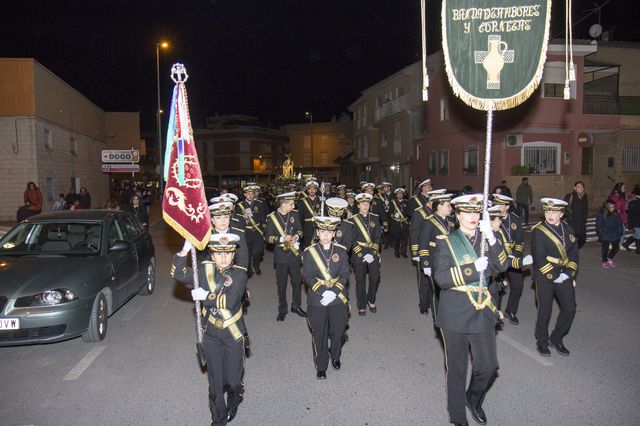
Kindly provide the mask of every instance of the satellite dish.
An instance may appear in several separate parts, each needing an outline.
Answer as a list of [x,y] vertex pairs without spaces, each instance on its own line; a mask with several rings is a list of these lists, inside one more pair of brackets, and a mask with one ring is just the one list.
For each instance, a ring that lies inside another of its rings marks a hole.
[[603,30],[602,26],[599,24],[595,24],[590,27],[589,32],[590,36],[595,39],[601,35]]

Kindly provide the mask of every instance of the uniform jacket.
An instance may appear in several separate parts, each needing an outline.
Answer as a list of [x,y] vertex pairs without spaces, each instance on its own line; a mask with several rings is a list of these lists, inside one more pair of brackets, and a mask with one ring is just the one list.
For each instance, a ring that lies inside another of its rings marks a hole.
[[[238,235],[240,239],[238,242],[238,247],[235,253],[235,266],[242,269],[247,270],[249,263],[249,251],[245,236],[244,230],[231,225],[230,226],[226,233]],[[197,258],[199,263],[210,259],[208,248],[202,251],[197,250]],[[212,225],[212,234],[218,233]]]
[[384,200],[381,196],[377,195],[373,197],[371,204],[370,212],[377,215],[381,225],[385,228],[388,228],[389,223],[388,222],[388,218],[387,213],[385,210],[385,204]]
[[390,207],[388,215],[392,225],[403,227],[409,226],[408,207],[408,202],[406,199],[400,200],[394,198],[390,200]]
[[256,233],[263,235],[266,228],[266,217],[268,213],[266,204],[260,200],[256,199],[250,203],[245,200],[239,202],[236,206],[236,212],[242,216],[245,210],[251,211],[249,218],[249,220],[245,220],[246,224],[245,228],[245,232]]
[[410,198],[408,205],[408,214],[411,219],[417,208],[421,208],[427,205],[428,200],[426,196],[421,193],[418,193]]
[[500,233],[502,234],[506,252],[509,257],[509,267],[517,270],[522,269],[522,259],[524,255],[524,234],[520,218],[517,214],[509,211],[506,217],[502,219]]
[[[546,280],[551,282],[558,278],[561,273],[568,275],[570,279],[575,277],[578,266],[578,245],[573,231],[567,223],[563,221],[555,227],[544,222],[540,222],[532,227],[532,252],[534,264],[533,271],[533,279],[537,282]],[[562,235],[564,235],[564,243],[562,240]]]
[[353,224],[343,219],[336,232],[334,239],[335,242],[343,246],[347,250],[347,254],[351,252],[353,246],[354,234]]
[[447,235],[454,229],[454,224],[447,218],[443,219],[434,215],[430,215],[424,222],[422,227],[420,229],[420,233],[417,239],[418,249],[417,255],[420,259],[420,268],[432,268],[431,258],[432,259],[431,253],[435,250],[436,244],[436,239],[438,235]]
[[370,213],[365,216],[358,214],[353,216],[348,222],[353,225],[353,245],[351,257],[353,261],[361,261],[362,257],[367,254],[372,254],[374,257],[379,255],[380,251],[380,247],[382,240],[382,231],[378,215]]
[[419,257],[419,241],[418,243],[419,238],[422,228],[428,217],[432,215],[432,212],[426,204],[422,207],[416,208],[411,217],[410,224],[409,237],[409,241],[411,253],[411,257]]
[[[336,299],[327,306],[330,306],[347,303],[346,284],[349,278],[350,270],[347,251],[345,247],[336,243],[332,243],[329,250],[324,250],[318,242],[305,249],[303,259],[303,275],[308,287],[307,303],[311,306],[323,306],[320,302],[323,298],[322,294],[328,290],[336,293]],[[329,271],[328,276],[326,273],[326,264],[329,264]],[[322,270],[318,264],[322,264]]]
[[[301,239],[303,235],[303,229],[298,212],[299,211],[293,210],[285,215],[281,215],[277,209],[267,216],[267,225],[265,237],[268,244],[274,245],[274,263],[288,263],[299,262],[302,250],[302,246]],[[298,235],[301,248],[297,249],[288,246],[284,243],[280,241],[281,234],[276,223],[280,226],[285,235]]]
[[[212,261],[202,261],[198,267],[198,274],[199,286],[210,292],[208,298],[202,302],[203,310],[208,313],[207,322],[203,324],[206,333],[213,336],[228,337],[230,334],[234,338],[231,327],[223,329],[217,328],[211,323],[216,320],[223,321],[232,316],[242,312],[242,298],[245,292],[246,284],[248,279],[246,270],[234,266],[223,271],[218,270]],[[193,284],[193,275],[192,268],[187,265],[188,256],[181,256],[175,255],[173,261],[170,275],[179,282],[189,285]],[[242,335],[247,333],[243,318],[241,317],[235,324]]]
[[[456,290],[457,287],[478,282],[481,278],[481,273],[475,268],[474,259],[470,259],[466,262],[457,265],[452,250],[449,239],[455,233],[468,241],[478,256],[480,252],[481,235],[478,229],[475,244],[471,242],[467,236],[459,228],[447,236],[440,235],[436,239],[436,246],[433,257],[432,268],[434,280],[441,289],[436,325],[442,329],[459,333],[480,334],[494,329],[497,319],[496,314],[487,307],[479,310],[470,302],[467,292]],[[490,285],[491,274],[503,272],[507,269],[507,256],[499,236],[496,236],[496,242],[492,247],[487,243],[488,250],[489,266],[482,274]]]

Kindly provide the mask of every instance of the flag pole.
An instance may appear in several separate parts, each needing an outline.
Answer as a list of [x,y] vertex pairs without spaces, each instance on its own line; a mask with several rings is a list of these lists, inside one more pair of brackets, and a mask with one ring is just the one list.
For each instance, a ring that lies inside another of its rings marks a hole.
[[[483,220],[489,220],[488,207],[489,185],[491,161],[491,154],[493,119],[494,105],[492,101],[488,102],[487,117],[487,126],[485,148],[484,176],[483,199]],[[483,292],[485,285],[485,278],[482,274],[479,286],[478,297],[478,303],[481,304]],[[481,257],[485,255],[487,248],[487,242],[485,238],[481,238],[481,242],[480,255]]]
[[[197,339],[196,345],[198,357],[200,362],[203,367],[206,365],[206,359],[204,355],[203,338],[203,329],[201,313],[202,310],[201,301],[197,300],[195,302],[196,325]],[[199,282],[196,247],[191,247],[190,251],[191,255],[193,278],[193,283],[194,289],[198,289],[200,287]]]

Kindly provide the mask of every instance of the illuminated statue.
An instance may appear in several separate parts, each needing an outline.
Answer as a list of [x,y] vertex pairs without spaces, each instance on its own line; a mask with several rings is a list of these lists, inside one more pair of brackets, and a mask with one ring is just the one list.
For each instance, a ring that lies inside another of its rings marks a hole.
[[286,158],[287,159],[283,162],[282,169],[282,173],[283,177],[289,179],[293,179],[295,178],[293,161],[291,159],[291,154],[285,154]]

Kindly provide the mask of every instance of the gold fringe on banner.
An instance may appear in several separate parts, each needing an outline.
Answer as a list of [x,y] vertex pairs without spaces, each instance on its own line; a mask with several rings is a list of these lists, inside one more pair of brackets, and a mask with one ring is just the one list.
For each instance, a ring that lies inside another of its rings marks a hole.
[[442,4],[441,20],[442,34],[442,40],[444,55],[446,73],[453,92],[457,96],[465,103],[475,109],[489,111],[489,105],[493,103],[493,110],[504,110],[516,107],[528,99],[537,88],[540,83],[546,60],[546,56],[549,34],[551,11],[551,0],[547,0],[547,11],[545,21],[545,33],[543,39],[544,40],[538,65],[535,73],[531,81],[519,92],[512,96],[505,98],[479,98],[466,91],[458,82],[451,66],[449,54],[446,30],[446,0]]

